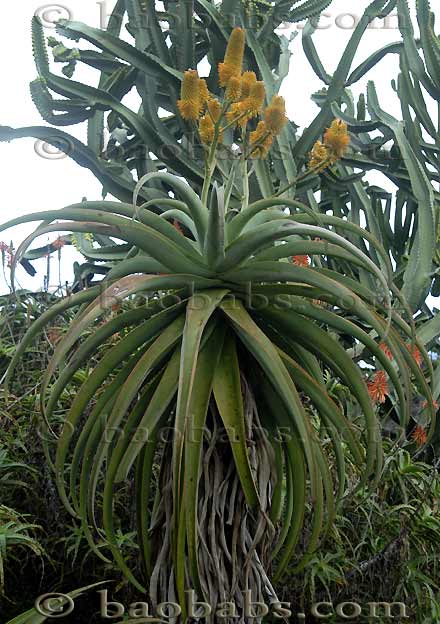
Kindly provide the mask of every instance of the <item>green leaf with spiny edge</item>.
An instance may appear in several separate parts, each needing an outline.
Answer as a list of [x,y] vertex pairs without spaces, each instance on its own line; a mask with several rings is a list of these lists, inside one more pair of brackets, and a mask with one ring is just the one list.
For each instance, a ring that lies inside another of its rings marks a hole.
[[185,597],[185,574],[184,555],[187,536],[183,527],[186,510],[183,486],[185,441],[189,433],[189,428],[191,421],[191,408],[194,392],[198,392],[195,383],[197,366],[203,334],[220,303],[228,293],[228,289],[219,289],[198,292],[189,300],[186,311],[186,318],[182,341],[179,381],[174,429],[175,433],[173,443],[172,468],[173,482],[173,504],[175,512],[173,530],[173,548],[175,568],[177,596],[183,601]]
[[[145,345],[143,349],[139,349],[111,380],[105,386],[97,398],[96,402],[84,424],[79,435],[73,451],[70,468],[70,494],[72,498],[72,504],[81,519],[81,527],[92,551],[103,561],[110,564],[110,561],[96,545],[89,522],[89,507],[91,511],[92,521],[97,529],[97,524],[94,517],[93,497],[95,492],[85,476],[90,475],[95,450],[103,427],[109,414],[113,408],[120,390],[123,384],[147,348]],[[79,480],[79,491],[77,494],[77,484]]]
[[[332,0],[305,0],[300,6],[292,8],[287,15],[287,21],[292,22],[296,22],[301,21],[312,18],[317,16],[330,6]],[[278,6],[282,6],[282,2],[281,4]]]
[[175,438],[173,448],[173,474],[174,496],[174,507],[179,510],[183,493],[181,489],[181,480],[183,472],[184,446],[190,415],[191,398],[196,389],[194,385],[197,364],[202,336],[208,322],[228,292],[228,289],[214,289],[197,293],[189,300],[186,311],[186,321],[182,339],[181,362],[175,424]]
[[165,172],[149,173],[142,177],[138,182],[135,189],[133,197],[133,203],[136,204],[137,198],[146,182],[153,180],[160,180],[169,185],[177,195],[181,197],[186,205],[189,212],[193,219],[197,229],[200,243],[204,242],[206,232],[208,216],[206,209],[203,205],[199,197],[189,185],[175,176]]
[[[49,128],[45,126],[35,126],[16,129],[5,126],[0,126],[0,142],[30,137],[51,145],[71,158],[79,165],[90,170],[102,184],[105,191],[110,193],[122,201],[131,201],[136,184],[134,180],[128,179],[116,170],[114,166],[101,159],[90,149],[75,137],[56,128]],[[143,189],[139,195],[146,201],[161,194],[151,189]]]
[[131,310],[118,315],[100,327],[80,345],[71,358],[67,361],[55,383],[51,386],[49,399],[44,410],[47,419],[50,421],[58,400],[77,372],[88,359],[88,357],[93,355],[107,340],[121,331],[146,319],[153,315],[154,308],[143,307]]
[[[303,526],[307,500],[307,472],[301,436],[292,427],[292,423],[285,405],[273,385],[268,383],[268,379],[260,374],[257,378],[257,382],[261,399],[266,406],[267,413],[271,415],[278,428],[275,434],[282,439],[286,458],[287,494],[286,507],[280,535],[272,554],[273,561],[284,547],[283,554],[277,564],[274,579],[278,580],[284,572],[298,543]],[[321,472],[316,474],[316,484],[312,486],[313,510],[312,529],[307,546],[307,550],[311,555],[316,549],[323,524],[324,510]],[[305,565],[307,555],[304,555],[297,566]],[[320,454],[320,449],[315,445],[316,456]]]
[[327,85],[331,84],[331,76],[326,72],[313,41],[312,36],[316,30],[316,26],[313,20],[308,20],[302,32],[302,46],[305,54],[310,65],[319,79]]
[[417,309],[422,298],[428,293],[432,280],[432,270],[436,241],[437,216],[434,207],[434,192],[422,165],[405,135],[403,125],[390,115],[380,108],[374,84],[370,82],[368,86],[368,107],[372,117],[378,118],[392,130],[403,156],[411,181],[413,192],[419,207],[418,212],[418,227],[415,241],[411,250],[408,263],[404,275],[403,295],[413,309]]
[[182,73],[174,69],[172,66],[168,65],[156,55],[140,51],[123,40],[118,38],[107,32],[89,26],[80,22],[65,20],[59,20],[57,23],[57,32],[61,35],[76,40],[83,38],[107,53],[128,63],[147,75],[153,73],[162,79],[164,71],[167,75],[167,78],[179,87],[182,79]]
[[35,16],[32,19],[31,31],[32,29],[32,46],[34,58],[38,73],[43,76],[49,71],[49,60],[45,43],[43,26],[39,17]]
[[358,22],[339,62],[327,91],[325,101],[318,115],[303,133],[293,148],[292,154],[295,160],[304,159],[311,149],[316,140],[318,140],[332,119],[331,104],[342,97],[354,58],[362,38],[372,21],[380,15],[387,4],[387,0],[374,0],[367,8]]
[[[12,279],[14,275],[16,266],[34,239],[46,233],[65,230],[73,232],[95,233],[107,235],[124,240],[138,247],[172,271],[180,271],[185,270],[189,273],[206,277],[211,277],[214,273],[202,264],[202,256],[198,261],[196,254],[189,258],[182,250],[182,245],[174,242],[155,228],[150,227],[132,220],[114,215],[106,215],[106,221],[113,225],[102,225],[102,215],[99,211],[91,212],[88,216],[86,211],[72,209],[58,215],[71,220],[57,224],[40,227],[24,240],[18,248],[11,267]],[[51,219],[49,211],[45,213],[37,213],[30,215],[28,220],[38,220],[42,215],[46,214],[49,220],[55,220],[56,216]],[[163,226],[170,226],[166,221],[162,220]],[[88,217],[89,221],[85,221]]]

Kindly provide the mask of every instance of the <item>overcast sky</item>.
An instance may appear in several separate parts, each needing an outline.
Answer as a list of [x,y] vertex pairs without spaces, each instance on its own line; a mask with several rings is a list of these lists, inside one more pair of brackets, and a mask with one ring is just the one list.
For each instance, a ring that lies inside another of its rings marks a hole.
[[[1,182],[1,222],[19,215],[42,210],[57,209],[86,197],[90,200],[101,199],[101,186],[90,172],[80,167],[63,154],[49,153],[32,139],[20,139],[9,144],[0,142]],[[15,127],[44,124],[34,107],[29,92],[29,82],[36,77],[31,48],[30,25],[32,15],[37,14],[43,19],[48,37],[54,34],[53,22],[60,17],[82,21],[96,27],[104,24],[106,17],[114,4],[114,0],[98,2],[91,0],[66,0],[57,4],[31,0],[14,3],[8,11],[9,15],[0,22],[0,38],[2,49],[2,95],[0,99],[0,124]],[[302,128],[310,123],[319,110],[310,99],[311,94],[321,88],[322,84],[309,67],[301,47],[301,24],[282,31],[288,36],[293,31],[300,33],[291,43],[292,56],[289,76],[285,81],[282,92],[286,99],[289,117]],[[328,72],[332,73],[352,32],[353,25],[370,1],[334,0],[331,7],[324,13],[320,29],[315,36],[315,43]],[[390,85],[398,70],[396,57],[389,56],[366,77],[375,80],[383,108],[400,117],[399,103]],[[380,47],[399,39],[396,16],[386,23],[378,23],[366,33],[357,53],[356,64]],[[42,289],[47,260],[33,263],[39,273],[33,278],[29,277],[20,266],[17,272],[18,285],[34,290]],[[0,241],[17,246],[23,238],[34,229],[36,225],[21,226],[0,234]],[[71,246],[62,249],[62,282],[72,279],[72,260],[82,258]],[[73,78],[93,85],[97,85],[98,73],[79,64]],[[58,254],[52,254],[50,285],[56,286],[58,282]],[[64,129],[85,141],[86,124]],[[0,273],[0,293],[8,292],[9,275]],[[391,190],[389,182],[378,173],[372,181]],[[33,246],[42,246],[56,237],[44,235]],[[365,79],[356,89],[355,94],[366,85]],[[79,44],[90,48],[89,44]]]

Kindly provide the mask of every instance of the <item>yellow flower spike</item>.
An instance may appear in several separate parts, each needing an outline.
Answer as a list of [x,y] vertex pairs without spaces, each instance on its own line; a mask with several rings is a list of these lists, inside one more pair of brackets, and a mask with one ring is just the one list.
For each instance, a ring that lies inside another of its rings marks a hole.
[[242,69],[245,45],[245,31],[241,28],[237,27],[232,30],[227,46],[223,64],[219,63],[218,69],[220,86],[226,87],[230,78],[234,76],[238,77],[242,74]]
[[244,100],[242,105],[243,110],[249,111],[250,116],[255,116],[261,113],[264,104],[265,98],[265,89],[264,82],[260,81],[256,81],[251,87],[249,97]]
[[181,99],[177,101],[177,105],[182,118],[189,121],[195,121],[199,118],[200,110],[200,83],[198,74],[196,70],[189,70],[184,72],[181,90]]
[[204,108],[204,107],[211,98],[212,97],[208,89],[208,87],[205,79],[199,79],[199,94],[200,108],[200,112],[202,112]]
[[219,63],[218,68],[219,78],[219,82],[220,86],[224,88],[232,77],[238,75],[234,68],[230,66],[223,63]]
[[279,135],[288,120],[285,113],[285,102],[283,97],[279,96],[274,96],[269,106],[266,108],[264,117],[268,131],[273,135]]
[[226,115],[227,120],[228,124],[232,123],[235,119],[239,119],[238,118],[242,113],[241,103],[233,103],[230,108]]
[[213,98],[208,101],[207,106],[209,112],[214,122],[218,121],[220,117],[222,106],[218,99],[214,98]]
[[251,152],[250,154],[252,158],[259,158],[264,159],[267,157],[268,153],[273,141],[273,136],[270,134],[265,122],[261,120],[257,125],[256,131],[251,132],[249,136],[251,145]]
[[200,120],[199,126],[199,130],[201,141],[206,145],[211,145],[213,141],[214,137],[214,123],[209,115],[204,115]]
[[232,76],[229,80],[227,85],[226,92],[226,98],[231,101],[235,102],[240,98],[241,90],[241,81],[240,77]]
[[317,141],[314,145],[312,150],[310,154],[309,168],[313,169],[318,168],[318,171],[322,171],[328,166],[329,162],[329,150],[321,141]]
[[347,124],[340,119],[336,119],[326,131],[324,135],[324,145],[329,149],[332,165],[345,154],[350,143],[350,137],[347,130]]
[[256,74],[252,71],[247,71],[243,73],[241,80],[241,100],[245,100],[250,94],[251,87],[257,82]]

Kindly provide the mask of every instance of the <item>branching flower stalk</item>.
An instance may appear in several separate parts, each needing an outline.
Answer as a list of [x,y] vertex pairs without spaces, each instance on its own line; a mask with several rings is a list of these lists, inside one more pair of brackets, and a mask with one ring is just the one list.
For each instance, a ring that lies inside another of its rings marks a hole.
[[324,142],[318,141],[315,144],[310,154],[309,165],[305,172],[298,176],[290,183],[278,191],[275,196],[278,197],[282,195],[301,181],[305,180],[308,177],[320,173],[330,166],[335,164],[345,155],[350,143],[350,138],[347,129],[347,125],[341,120],[335,119],[324,134]]
[[214,133],[212,143],[209,147],[209,149],[205,164],[205,176],[201,196],[202,205],[207,206],[209,191],[210,190],[212,177],[215,170],[216,165],[217,149],[221,135],[225,131],[221,124],[224,116],[228,108],[228,101],[225,101],[222,108],[219,119],[214,123]]
[[[219,84],[224,90],[224,98],[219,110],[218,117],[214,118],[210,109],[210,103],[218,101],[207,91],[205,80],[199,78],[195,70],[185,71],[181,89],[181,98],[178,102],[178,108],[183,118],[189,121],[198,122],[200,139],[207,149],[205,164],[205,174],[201,197],[202,205],[207,206],[209,192],[213,175],[216,167],[217,149],[226,131],[232,128],[240,129],[242,170],[244,174],[243,181],[244,208],[248,203],[248,168],[246,162],[249,158],[266,158],[274,137],[281,133],[287,121],[284,99],[280,96],[275,96],[263,112],[265,97],[264,83],[257,80],[254,72],[243,72],[243,61],[245,45],[245,34],[243,28],[234,28],[227,46],[224,61],[218,65]],[[265,119],[258,122],[255,130],[251,131],[248,127],[249,122],[260,115]],[[200,96],[200,86],[205,96]]]

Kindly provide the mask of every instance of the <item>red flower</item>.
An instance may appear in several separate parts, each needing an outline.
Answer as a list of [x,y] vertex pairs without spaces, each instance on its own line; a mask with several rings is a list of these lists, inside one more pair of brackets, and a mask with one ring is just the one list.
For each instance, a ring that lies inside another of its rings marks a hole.
[[422,426],[418,425],[414,430],[411,437],[416,444],[418,448],[422,447],[427,441],[427,435],[426,431]]
[[296,255],[292,257],[292,259],[293,263],[297,266],[305,267],[309,267],[310,260],[308,256],[306,255]]
[[421,366],[422,362],[422,356],[417,346],[408,343],[407,347],[409,351],[415,360],[418,366]]
[[390,349],[386,343],[385,342],[381,342],[379,346],[380,348],[384,353],[387,357],[388,359],[393,360],[393,355]]
[[367,383],[368,391],[371,399],[373,403],[384,403],[386,396],[389,392],[387,379],[386,375],[384,371],[377,371],[374,375],[372,380]]

